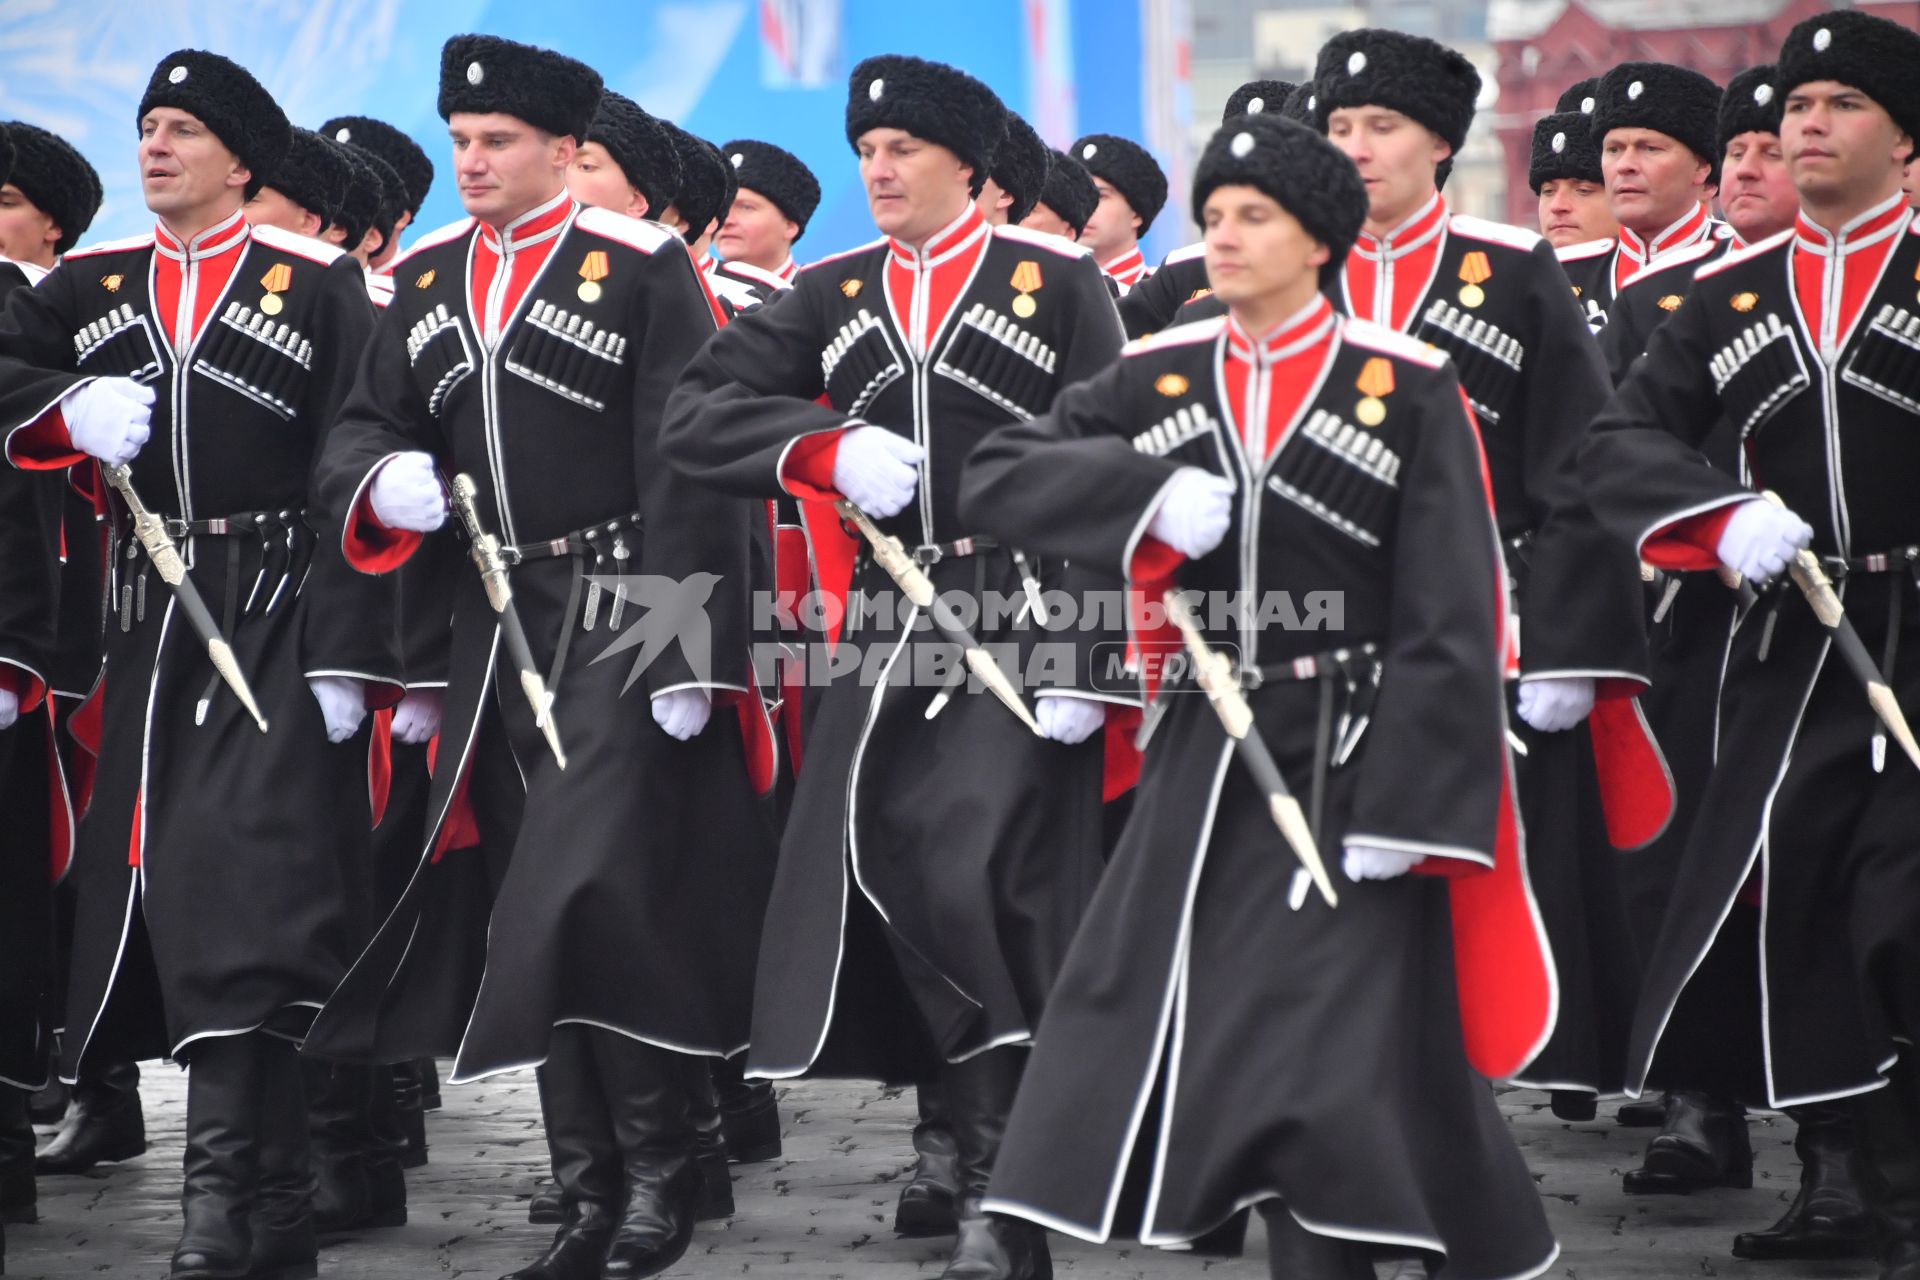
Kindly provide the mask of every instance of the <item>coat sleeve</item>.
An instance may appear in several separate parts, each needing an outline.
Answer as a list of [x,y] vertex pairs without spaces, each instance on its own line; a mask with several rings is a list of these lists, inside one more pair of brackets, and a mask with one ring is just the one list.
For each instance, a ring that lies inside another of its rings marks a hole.
[[813,291],[826,286],[815,272],[806,272],[782,304],[741,315],[726,326],[687,364],[668,398],[660,429],[659,452],[679,473],[737,496],[767,498],[782,495],[781,466],[794,442],[856,425],[856,419],[818,401],[825,388],[819,359],[827,339]]
[[1608,313],[1607,323],[1597,334],[1611,383],[1617,388],[1634,362],[1644,353],[1648,336],[1639,301],[1641,291],[1630,286],[1615,301]]
[[1401,478],[1401,498],[1393,537],[1390,623],[1382,654],[1382,680],[1361,760],[1354,807],[1344,841],[1493,866],[1503,774],[1505,720],[1500,633],[1505,613],[1496,561],[1499,551],[1476,435],[1450,370],[1435,380]]
[[62,264],[36,287],[11,289],[0,312],[0,432],[8,461],[20,467],[65,466],[78,459],[70,449],[57,459],[34,449],[34,429],[64,395],[92,379],[76,372],[72,338],[76,327],[72,289],[77,268]]
[[347,675],[389,687],[389,693],[375,696],[379,702],[395,700],[405,681],[396,636],[397,587],[393,580],[356,573],[343,555],[339,512],[328,507],[319,485],[330,435],[337,426],[374,328],[374,315],[357,262],[342,256],[325,271],[316,327],[328,340],[315,346],[315,360],[300,415],[316,427],[309,502],[317,543],[303,599],[301,670],[309,677],[331,674]]
[[1127,338],[1134,339],[1154,334],[1172,323],[1175,315],[1198,285],[1189,284],[1191,274],[1182,269],[1183,264],[1163,262],[1159,269],[1140,282],[1117,303]]
[[1543,241],[1535,246],[1537,293],[1532,306],[1534,338],[1520,421],[1525,432],[1523,463],[1527,499],[1537,532],[1522,584],[1520,646],[1522,679],[1552,676],[1590,676],[1602,681],[1601,695],[1637,692],[1645,686],[1649,660],[1638,564],[1630,548],[1602,528],[1579,484],[1578,453],[1594,413],[1608,400],[1610,388],[1600,355],[1551,249]]

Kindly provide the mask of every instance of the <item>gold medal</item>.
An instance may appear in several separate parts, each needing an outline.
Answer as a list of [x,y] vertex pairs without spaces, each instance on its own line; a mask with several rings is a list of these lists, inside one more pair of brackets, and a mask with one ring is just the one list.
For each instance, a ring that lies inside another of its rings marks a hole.
[[1022,319],[1032,318],[1037,309],[1037,304],[1031,295],[1042,287],[1044,282],[1038,261],[1026,260],[1018,264],[1010,279],[1010,284],[1017,294],[1011,304],[1011,309],[1016,316]]
[[578,272],[583,279],[576,292],[581,302],[590,304],[599,300],[604,290],[598,282],[610,273],[609,255],[603,250],[593,250],[586,255]]
[[1470,283],[1462,286],[1458,294],[1458,298],[1461,304],[1469,309],[1477,308],[1485,302],[1485,292],[1479,285]]
[[1392,363],[1384,357],[1372,357],[1363,367],[1355,385],[1362,393],[1362,398],[1356,404],[1354,413],[1357,420],[1366,427],[1377,427],[1384,421],[1387,411],[1383,397],[1393,393],[1395,385]]
[[1355,415],[1360,423],[1368,427],[1377,427],[1385,420],[1386,408],[1384,401],[1376,397],[1368,396],[1357,401]]
[[276,316],[282,312],[284,305],[281,298],[275,292],[264,295],[259,304],[259,310],[269,316]]
[[1492,274],[1489,258],[1485,252],[1476,250],[1465,255],[1458,270],[1458,278],[1464,282],[1458,294],[1459,302],[1468,309],[1475,309],[1484,303],[1486,296],[1481,286]]
[[279,263],[270,268],[262,277],[260,283],[266,291],[259,305],[259,311],[268,316],[274,316],[281,313],[285,304],[279,294],[288,288],[292,281],[292,270],[286,263]]
[[585,280],[577,288],[577,296],[582,302],[591,304],[599,300],[602,295],[602,287],[594,280]]
[[1011,309],[1016,316],[1023,319],[1031,318],[1037,310],[1037,305],[1031,295],[1022,293],[1016,296],[1011,303]]

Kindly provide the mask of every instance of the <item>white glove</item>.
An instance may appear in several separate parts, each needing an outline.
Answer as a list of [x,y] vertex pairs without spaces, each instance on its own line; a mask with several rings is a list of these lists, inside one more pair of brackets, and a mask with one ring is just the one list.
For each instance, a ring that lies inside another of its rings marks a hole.
[[1225,536],[1231,524],[1235,487],[1232,481],[1195,467],[1184,467],[1177,471],[1147,529],[1149,534],[1189,558],[1198,558],[1213,550]]
[[423,688],[408,691],[394,710],[391,725],[391,736],[403,744],[418,745],[428,742],[439,730],[442,718],[444,691],[437,688]]
[[1346,846],[1343,858],[1343,868],[1349,879],[1356,882],[1397,878],[1405,874],[1424,860],[1424,855],[1382,849],[1362,844]]
[[11,691],[0,687],[0,730],[11,728],[17,721],[19,713],[19,698]]
[[151,409],[156,397],[152,389],[123,376],[93,380],[68,393],[60,402],[60,411],[74,447],[112,467],[130,462],[149,438]]
[[654,696],[651,700],[653,718],[664,731],[677,740],[686,741],[697,735],[707,726],[711,713],[711,703],[706,692],[698,688],[673,690]]
[[832,476],[834,489],[872,517],[884,519],[896,515],[911,502],[918,482],[917,464],[925,457],[923,448],[886,428],[864,425],[847,430],[839,441]]
[[329,675],[308,678],[308,683],[321,709],[329,742],[343,743],[357,732],[366,715],[362,680],[350,677]]
[[1034,714],[1043,736],[1049,740],[1069,745],[1082,743],[1103,726],[1106,715],[1105,704],[1090,699],[1061,694],[1042,692],[1036,696]]
[[1761,583],[1778,574],[1792,561],[1795,552],[1810,545],[1814,533],[1807,523],[1789,510],[1762,499],[1751,499],[1738,504],[1723,530],[1715,552],[1722,562],[1753,583]]
[[1543,677],[1521,682],[1517,697],[1517,713],[1531,728],[1544,733],[1560,732],[1574,727],[1590,713],[1595,703],[1595,681],[1589,677]]
[[368,495],[373,514],[382,524],[390,528],[424,533],[438,529],[446,520],[448,508],[446,495],[430,455],[423,452],[405,452],[392,457],[380,465]]

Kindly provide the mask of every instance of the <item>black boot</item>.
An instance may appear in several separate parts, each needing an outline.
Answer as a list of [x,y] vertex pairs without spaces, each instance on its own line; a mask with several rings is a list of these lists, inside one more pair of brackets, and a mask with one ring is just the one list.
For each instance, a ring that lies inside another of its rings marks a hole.
[[528,1220],[530,1224],[557,1224],[566,1220],[568,1206],[564,1195],[554,1183],[543,1180],[537,1187],[528,1204]]
[[1668,1103],[1667,1095],[1661,1094],[1655,1096],[1624,1100],[1616,1110],[1616,1123],[1622,1127],[1656,1127],[1663,1124]]
[[695,1213],[696,1221],[711,1221],[730,1217],[735,1211],[730,1170],[722,1117],[713,1083],[710,1059],[678,1054],[678,1064],[683,1071],[688,1120],[694,1131],[695,1164],[699,1175],[699,1191]]
[[1196,1256],[1216,1258],[1238,1258],[1244,1254],[1245,1237],[1251,1211],[1244,1208],[1215,1228],[1191,1242],[1188,1252]]
[[743,1077],[744,1058],[714,1060],[712,1067],[712,1079],[720,1109],[728,1157],[734,1163],[753,1163],[780,1159],[783,1149],[778,1107],[771,1082],[761,1080],[748,1081]]
[[371,1225],[371,1194],[360,1138],[360,1114],[364,1107],[363,1086],[368,1082],[363,1069],[302,1058],[301,1064],[305,1079],[312,1159],[316,1180],[313,1204],[314,1229],[324,1238],[337,1238]]
[[1567,1090],[1552,1090],[1550,1094],[1550,1111],[1558,1119],[1571,1122],[1586,1122],[1594,1120],[1597,1115],[1597,1095],[1583,1091]]
[[1024,1047],[1004,1047],[986,1051],[961,1063],[947,1065],[942,1072],[943,1095],[957,1150],[955,1169],[960,1193],[957,1205],[957,1239],[942,1280],[1052,1280],[1052,1265],[1045,1230],[1027,1221],[986,1213],[982,1204],[1028,1052]]
[[293,1046],[264,1036],[260,1045],[261,1092],[259,1097],[257,1178],[250,1221],[251,1245],[249,1280],[306,1280],[317,1275],[317,1242],[312,1213],[314,1182],[303,1071]]
[[28,1114],[29,1092],[0,1084],[0,1221],[27,1224],[37,1221],[37,1196],[34,1153],[35,1138]]
[[409,1144],[397,1108],[398,1099],[391,1066],[378,1065],[366,1069],[368,1078],[361,1136],[369,1194],[370,1216],[368,1226],[375,1228],[397,1227],[407,1223],[407,1188],[403,1170],[403,1158]]
[[1881,1264],[1881,1280],[1920,1280],[1920,1100],[1909,1049],[1888,1073],[1891,1084],[1853,1099],[1856,1122],[1855,1167],[1860,1188],[1876,1224],[1876,1250]]
[[549,1057],[536,1074],[557,1197],[566,1201],[559,1229],[544,1257],[502,1280],[599,1280],[608,1245],[618,1224],[623,1174],[590,1042],[591,1028],[568,1024],[554,1029]]
[[1630,1194],[1683,1194],[1715,1187],[1751,1188],[1752,1160],[1744,1107],[1702,1093],[1677,1091],[1671,1093],[1662,1132],[1653,1139],[1640,1169],[1628,1171],[1623,1177],[1623,1189]]
[[608,1250],[602,1275],[605,1280],[640,1280],[669,1268],[683,1256],[692,1238],[700,1181],[685,1082],[688,1070],[681,1056],[613,1033],[596,1031],[591,1035],[607,1108],[626,1173],[626,1199],[621,1221]]
[[1832,1259],[1871,1256],[1874,1231],[1851,1166],[1856,1143],[1853,1113],[1843,1102],[1788,1108],[1797,1124],[1794,1146],[1803,1164],[1799,1192],[1783,1217],[1766,1231],[1741,1233],[1735,1237],[1732,1250],[1735,1257],[1754,1260],[1795,1259]]
[[182,1195],[183,1230],[171,1262],[171,1280],[238,1280],[248,1274],[251,1246],[249,1221],[257,1164],[257,1125],[261,1092],[256,1041],[261,1033],[206,1038],[195,1046],[188,1070],[188,1091]]
[[[71,1090],[56,1076],[50,1076],[48,1083],[32,1094],[29,1103],[29,1115],[31,1123],[40,1126],[57,1125],[65,1116],[71,1097]],[[62,1035],[56,1032],[52,1037],[51,1060],[58,1063],[61,1056]]]
[[912,1142],[917,1157],[912,1176],[898,1197],[894,1229],[897,1235],[919,1237],[953,1234],[957,1228],[958,1183],[956,1169],[957,1153],[941,1085],[937,1080],[921,1083],[916,1090],[920,1120],[913,1129]]
[[1267,1228],[1271,1280],[1374,1280],[1375,1274],[1369,1247],[1360,1243],[1317,1234],[1302,1227],[1280,1200],[1261,1202],[1260,1209]]
[[424,1167],[428,1162],[428,1150],[426,1141],[424,1095],[417,1062],[404,1062],[391,1067],[394,1088],[393,1117],[405,1144],[399,1155],[400,1166],[404,1169]]
[[420,1085],[423,1110],[430,1112],[442,1109],[442,1095],[436,1061],[430,1057],[413,1060],[414,1074]]
[[41,1174],[79,1174],[99,1164],[138,1157],[146,1152],[143,1110],[138,1089],[139,1069],[133,1062],[118,1062],[95,1068],[84,1063],[72,1092],[72,1102],[58,1131],[39,1155],[35,1164]]

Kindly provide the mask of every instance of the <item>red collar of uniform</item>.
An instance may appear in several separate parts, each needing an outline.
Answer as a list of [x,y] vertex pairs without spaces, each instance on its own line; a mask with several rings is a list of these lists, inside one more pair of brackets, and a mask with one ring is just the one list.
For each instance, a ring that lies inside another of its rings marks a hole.
[[1384,237],[1377,237],[1364,231],[1360,233],[1353,251],[1372,260],[1393,260],[1427,245],[1440,233],[1448,218],[1448,208],[1440,192],[1436,190],[1427,202],[1409,218]]
[[889,236],[888,243],[893,262],[905,268],[938,266],[991,233],[991,229],[973,202],[969,201],[958,217],[931,237],[918,249]]
[[1102,270],[1114,277],[1121,278],[1144,271],[1146,263],[1143,255],[1137,244],[1124,253],[1099,264]]
[[497,254],[501,252],[503,236],[508,252],[516,252],[559,234],[572,211],[573,201],[564,189],[552,198],[510,222],[503,228],[497,229],[485,223],[480,224],[480,238],[483,244]]
[[791,283],[797,276],[800,270],[797,263],[790,255],[782,266],[772,273],[785,282]]
[[162,221],[156,223],[155,242],[157,251],[164,256],[181,262],[189,257],[200,259],[233,251],[245,243],[249,237],[250,226],[241,210],[237,210],[227,218],[205,229],[185,243]]
[[1887,200],[1852,219],[1835,234],[1818,225],[1803,210],[1796,215],[1795,240],[1797,249],[1821,256],[1837,255],[1844,256],[1882,242],[1906,224],[1911,216],[1904,193],[1897,192]]
[[1644,266],[1661,255],[1696,242],[1709,234],[1711,221],[1706,205],[1697,202],[1687,214],[1657,234],[1649,241],[1624,225],[1620,227],[1618,239],[1621,250],[1628,257]]
[[1256,337],[1247,332],[1237,317],[1229,313],[1227,335],[1229,352],[1236,358],[1254,366],[1271,366],[1323,343],[1330,337],[1335,323],[1334,311],[1326,296],[1317,292],[1308,304],[1264,334]]

